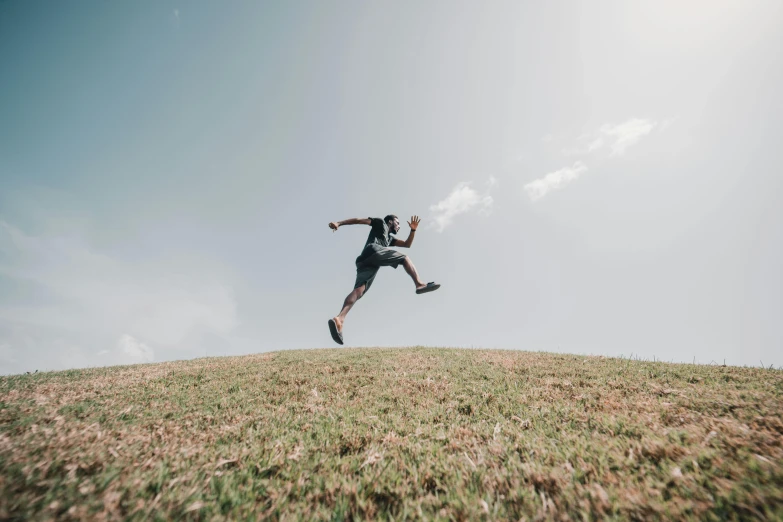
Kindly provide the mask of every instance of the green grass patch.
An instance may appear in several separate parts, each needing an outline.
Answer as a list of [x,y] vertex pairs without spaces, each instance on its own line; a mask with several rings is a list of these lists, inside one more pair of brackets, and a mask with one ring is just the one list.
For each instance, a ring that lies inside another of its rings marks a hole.
[[0,519],[109,518],[165,520],[247,519],[324,520],[668,519],[783,519],[783,372],[766,369],[700,366],[527,352],[412,348],[287,351],[250,356],[2,377],[0,383]]

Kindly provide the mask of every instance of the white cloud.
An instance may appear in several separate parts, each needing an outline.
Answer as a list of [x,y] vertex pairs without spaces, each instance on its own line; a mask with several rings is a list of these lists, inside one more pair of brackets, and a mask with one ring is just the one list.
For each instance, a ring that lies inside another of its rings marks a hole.
[[[609,158],[623,155],[627,149],[638,142],[645,136],[649,134],[657,127],[662,131],[670,126],[676,119],[668,118],[660,124],[652,120],[637,118],[633,118],[619,124],[605,124],[595,131],[584,134],[576,138],[576,147],[562,149],[561,153],[566,156],[580,156],[593,155],[606,147],[610,148]],[[541,178],[526,184],[524,188],[533,202],[537,201],[553,190],[561,188],[577,178],[589,169],[583,162],[577,161],[573,166],[564,168],[550,173]]]
[[604,143],[604,139],[602,137],[598,137],[589,144],[587,151],[588,153],[598,149],[602,147]]
[[[143,261],[145,256],[138,256],[142,261],[129,262],[98,252],[82,241],[79,234],[59,234],[55,236],[33,236],[0,219],[0,274],[9,280],[35,288],[38,301],[22,303],[12,295],[0,295],[0,345],[10,343],[18,363],[45,358],[61,367],[151,360],[157,347],[189,353],[190,343],[207,334],[229,335],[239,324],[233,290],[206,260],[190,257],[162,262]],[[74,356],[48,357],[56,341],[63,343]],[[0,372],[19,366],[1,362],[10,354],[0,352]],[[120,347],[103,354],[108,339],[118,339]]]
[[134,362],[152,362],[154,359],[154,352],[150,347],[127,334],[124,334],[119,340],[117,344],[117,348],[121,355],[126,356]]
[[497,184],[497,179],[491,176],[487,184],[487,190],[485,194],[479,194],[476,190],[471,187],[469,182],[464,182],[458,183],[448,196],[437,204],[429,206],[433,214],[434,225],[438,232],[442,232],[446,227],[452,223],[454,218],[458,215],[474,211],[486,215],[490,213],[493,205],[493,198],[489,195],[489,191]]
[[534,202],[542,198],[548,193],[553,190],[561,188],[577,178],[588,170],[586,165],[580,161],[576,161],[572,167],[566,167],[556,171],[546,174],[543,178],[537,179],[525,185],[524,188],[527,192],[530,200]]
[[[638,118],[634,118],[620,124],[605,124],[595,131],[581,135],[576,140],[578,144],[573,147],[560,150],[564,156],[583,156],[599,151],[608,145],[610,149],[610,157],[622,155],[628,147],[637,143],[640,139],[648,134],[659,124],[655,121]],[[669,119],[662,123],[659,128],[663,130],[675,120]]]
[[561,154],[567,157],[578,156],[585,156],[601,149],[605,144],[605,138],[596,133],[581,136],[576,140],[581,143],[581,144],[574,147],[561,149]]
[[644,136],[650,133],[656,125],[656,122],[648,120],[635,118],[618,125],[612,125],[608,124],[601,126],[600,132],[609,137],[613,140],[610,156],[615,156],[622,155],[628,147],[638,142]]

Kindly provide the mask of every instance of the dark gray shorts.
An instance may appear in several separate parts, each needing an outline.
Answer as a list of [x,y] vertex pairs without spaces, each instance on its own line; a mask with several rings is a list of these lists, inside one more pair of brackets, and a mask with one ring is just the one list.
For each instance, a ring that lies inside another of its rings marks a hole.
[[356,262],[357,274],[354,289],[366,284],[365,293],[368,291],[380,267],[385,266],[390,266],[396,269],[399,264],[402,264],[406,256],[398,251],[387,248],[378,248],[375,253],[364,259],[360,255]]

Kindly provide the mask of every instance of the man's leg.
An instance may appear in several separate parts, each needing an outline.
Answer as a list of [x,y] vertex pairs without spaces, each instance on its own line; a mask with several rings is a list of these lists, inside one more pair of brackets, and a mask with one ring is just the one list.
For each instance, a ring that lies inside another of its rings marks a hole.
[[343,323],[347,314],[357,300],[361,298],[365,291],[367,285],[362,285],[353,290],[346,298],[342,309],[338,316],[334,317],[334,320],[337,326],[338,331],[342,333]]
[[403,263],[402,263],[406,271],[412,278],[417,290],[426,286],[426,284],[419,277],[414,265],[409,257],[405,256]]

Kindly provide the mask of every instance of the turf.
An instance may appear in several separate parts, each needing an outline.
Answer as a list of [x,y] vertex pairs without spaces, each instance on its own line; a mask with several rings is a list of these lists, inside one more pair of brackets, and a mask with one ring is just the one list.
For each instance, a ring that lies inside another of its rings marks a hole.
[[335,520],[662,519],[783,519],[783,373],[779,370],[679,364],[513,351],[413,348],[306,350],[144,365],[0,377],[0,519],[211,519]]

